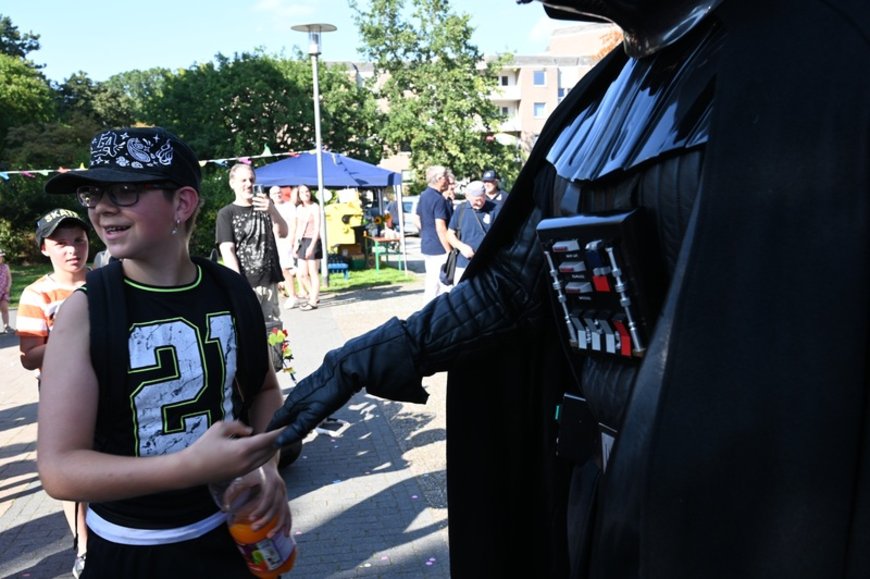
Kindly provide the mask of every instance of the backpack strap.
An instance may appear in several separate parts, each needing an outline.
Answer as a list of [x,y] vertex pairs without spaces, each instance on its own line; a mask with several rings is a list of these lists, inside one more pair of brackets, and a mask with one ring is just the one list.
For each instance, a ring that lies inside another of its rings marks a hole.
[[465,214],[465,210],[468,204],[463,204],[458,209],[459,215],[457,223],[456,235],[457,239],[461,240],[461,232],[462,234],[461,227],[463,218]]
[[219,283],[230,300],[237,333],[238,349],[237,370],[235,380],[235,385],[242,402],[242,419],[248,422],[248,411],[256,394],[261,388],[270,364],[269,353],[265,346],[266,330],[262,309],[256,295],[247,280],[236,272],[220,264],[198,256],[192,256],[193,262]]
[[486,235],[487,231],[484,227],[481,221],[480,217],[480,213],[476,211],[475,210],[472,214],[480,229],[483,234]]
[[[123,284],[123,269],[120,261],[114,261],[104,266],[88,272],[84,289],[88,298],[90,329],[90,352],[91,362],[100,385],[97,424],[103,423],[103,413],[114,407],[109,401],[112,391],[103,385],[123,383],[126,378],[129,358],[126,311]],[[98,450],[102,446],[98,427],[95,433],[95,446]]]

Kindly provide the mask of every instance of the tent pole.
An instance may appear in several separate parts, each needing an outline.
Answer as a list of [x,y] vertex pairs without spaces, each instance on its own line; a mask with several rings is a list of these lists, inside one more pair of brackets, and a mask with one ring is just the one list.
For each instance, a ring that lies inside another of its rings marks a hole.
[[316,157],[318,188],[318,199],[320,207],[321,233],[322,250],[323,254],[321,262],[321,277],[325,287],[329,288],[328,261],[328,256],[329,250],[326,229],[325,198],[324,192],[322,150],[321,137],[321,127],[319,93],[318,64],[317,54],[312,53],[311,58],[313,73],[313,92],[315,123]]
[[404,209],[403,207],[403,185],[400,183],[396,188],[397,206],[398,220],[400,232],[400,243],[402,258],[402,270],[407,274],[408,268],[407,255],[405,239]]

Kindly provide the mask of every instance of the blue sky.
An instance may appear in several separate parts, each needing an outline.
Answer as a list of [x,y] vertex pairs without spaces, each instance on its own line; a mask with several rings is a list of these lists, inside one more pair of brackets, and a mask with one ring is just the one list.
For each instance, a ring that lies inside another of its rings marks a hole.
[[[19,31],[40,34],[41,49],[29,55],[34,62],[46,65],[44,71],[50,80],[61,82],[77,71],[85,71],[92,80],[101,81],[118,72],[159,66],[174,69],[211,61],[217,52],[229,56],[263,46],[269,54],[292,54],[295,46],[307,50],[306,34],[290,30],[292,25],[325,22],[337,26],[338,31],[322,35],[323,60],[361,60],[356,48],[360,45],[347,0],[148,0],[141,2],[126,2],[115,0],[86,0],[80,3],[61,0],[17,0],[0,7],[0,13],[10,18]],[[548,20],[541,4],[516,5],[514,0],[453,0],[453,12],[469,13],[475,30],[473,41],[486,54],[512,50],[519,54],[534,54],[544,51],[551,29],[568,24]]]

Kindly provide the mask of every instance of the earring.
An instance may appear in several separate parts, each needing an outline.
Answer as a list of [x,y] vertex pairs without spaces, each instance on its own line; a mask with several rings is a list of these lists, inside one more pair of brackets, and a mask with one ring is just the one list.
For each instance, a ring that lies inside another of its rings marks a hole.
[[177,218],[171,232],[172,235],[176,235],[178,231],[178,227],[180,224],[180,222]]

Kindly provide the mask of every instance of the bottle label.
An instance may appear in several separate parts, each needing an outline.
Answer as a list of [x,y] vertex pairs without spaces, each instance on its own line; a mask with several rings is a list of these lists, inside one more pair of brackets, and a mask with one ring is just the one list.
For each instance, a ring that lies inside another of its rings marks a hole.
[[246,544],[237,544],[249,567],[254,571],[265,572],[274,570],[282,566],[292,554],[295,547],[295,542],[291,537],[285,536],[283,532],[279,532],[273,538],[265,538],[254,543]]

